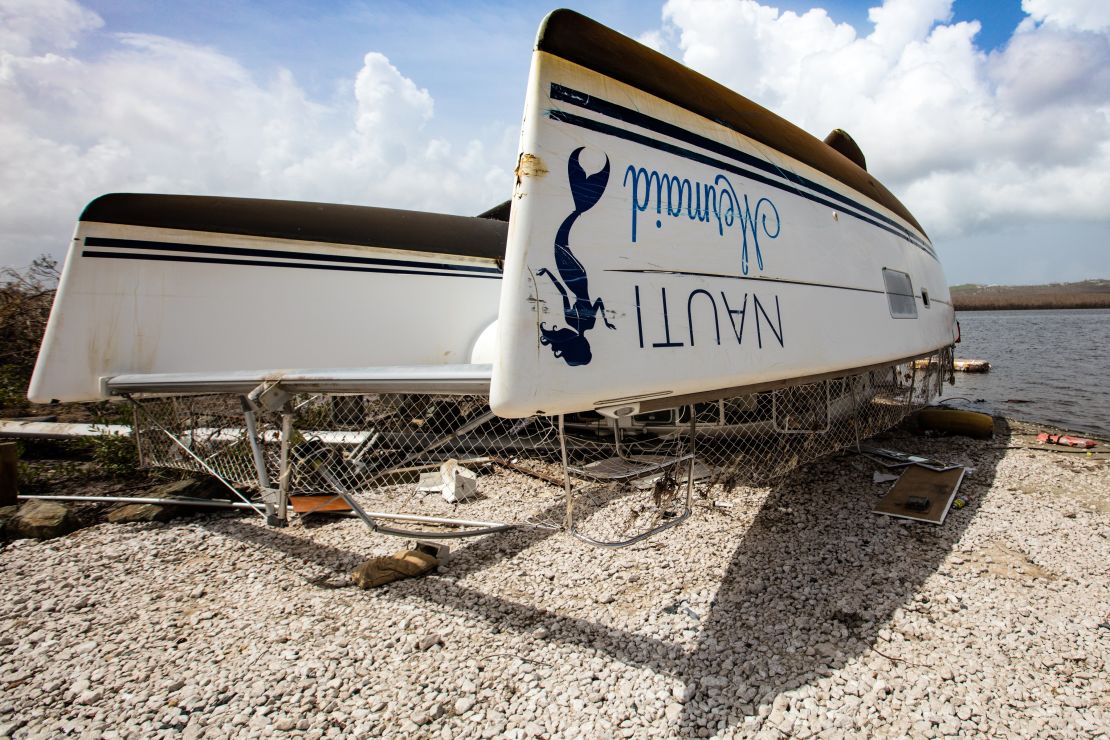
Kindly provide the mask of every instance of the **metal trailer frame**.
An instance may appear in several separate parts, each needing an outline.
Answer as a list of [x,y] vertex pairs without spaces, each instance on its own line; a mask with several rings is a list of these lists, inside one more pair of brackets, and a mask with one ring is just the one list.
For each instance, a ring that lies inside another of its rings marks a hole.
[[[145,412],[139,400],[153,396],[212,393],[212,384],[191,376],[119,376],[105,382],[110,392],[130,402],[137,418],[166,437],[194,463],[221,482],[240,502],[234,507],[251,509],[273,527],[287,526],[289,520],[291,479],[296,453],[293,449],[294,392],[370,393],[397,392],[399,383],[391,379],[351,379],[332,384],[318,377],[288,377],[260,383],[243,394],[244,382],[220,382],[218,391],[237,391],[261,500],[255,502],[182,438]],[[403,514],[366,510],[343,480],[324,464],[318,470],[331,492],[343,500],[373,533],[416,539],[462,539],[522,529],[553,529],[559,527],[531,522],[508,522]],[[622,540],[606,541],[592,538],[579,530],[576,520],[577,495],[571,481],[572,472],[587,478],[569,464],[563,416],[557,417],[566,513],[561,527],[580,541],[602,547],[615,548],[630,546],[684,522],[692,513],[695,416],[691,407],[689,429],[691,452],[673,458],[641,465],[635,477],[651,476],[686,463],[688,468],[684,503],[681,512],[638,534]],[[370,480],[378,480],[495,418],[490,410],[435,438],[387,467],[374,471]],[[405,390],[425,395],[457,395],[461,390],[487,390],[479,378],[469,377],[460,382],[448,372],[422,382],[404,381]],[[275,482],[267,467],[257,420],[262,413],[276,414],[281,418],[279,471]],[[396,521],[450,526],[451,530],[399,527],[385,522]],[[620,445],[620,425],[614,422],[615,450],[619,459],[630,459]]]

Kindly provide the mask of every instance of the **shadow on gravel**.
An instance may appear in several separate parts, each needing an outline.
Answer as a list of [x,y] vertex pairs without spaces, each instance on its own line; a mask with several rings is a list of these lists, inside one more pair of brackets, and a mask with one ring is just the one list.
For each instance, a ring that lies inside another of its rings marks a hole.
[[1004,451],[989,449],[1010,437],[1010,429],[1003,419],[996,419],[995,438],[984,441],[925,440],[902,434],[882,444],[976,468],[964,481],[959,492],[970,502],[963,510],[952,510],[942,526],[889,519],[869,512],[878,496],[861,493],[873,489],[861,473],[829,477],[828,469],[850,470],[844,459],[812,463],[776,486],[738,545],[724,574],[710,614],[703,622],[690,673],[684,676],[690,698],[675,730],[686,737],[733,724],[782,693],[816,681],[872,648],[897,661],[897,647],[885,643],[878,634],[897,609],[913,603],[922,584],[937,571],[977,513],[982,495],[990,488]]
[[[266,548],[280,553],[296,561],[314,566],[320,569],[346,574],[367,558],[364,554],[333,547],[313,540],[290,535],[279,528],[272,528],[260,523],[255,526],[242,526],[243,517],[248,516],[241,514],[235,518],[213,519],[200,525],[215,533],[241,542]],[[334,579],[328,579],[328,587],[333,587]],[[317,583],[317,579],[309,579],[309,583]],[[351,585],[349,579],[345,585]],[[238,521],[238,527],[233,523]]]
[[[453,556],[449,577],[401,582],[375,592],[377,598],[421,599],[475,615],[497,631],[547,628],[548,640],[589,647],[622,662],[676,678],[686,684],[686,703],[671,729],[680,736],[706,736],[735,725],[780,694],[818,680],[872,649],[896,661],[898,647],[886,644],[878,634],[898,609],[913,603],[922,584],[937,571],[978,511],[980,500],[992,484],[1011,431],[1005,421],[997,418],[994,440],[930,439],[899,433],[878,438],[882,445],[976,468],[960,487],[969,506],[951,512],[943,526],[893,520],[870,513],[880,489],[870,482],[872,466],[849,454],[822,460],[798,470],[773,488],[750,526],[743,531],[723,575],[710,611],[698,621],[698,643],[692,652],[682,644],[659,640],[490,595],[454,581],[519,554],[553,534],[549,531],[527,530],[476,541]],[[364,556],[262,528],[233,535],[327,568],[354,567]]]

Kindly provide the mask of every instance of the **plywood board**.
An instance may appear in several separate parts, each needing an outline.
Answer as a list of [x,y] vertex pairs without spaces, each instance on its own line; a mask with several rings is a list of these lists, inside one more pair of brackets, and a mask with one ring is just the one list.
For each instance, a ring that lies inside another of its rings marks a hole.
[[336,495],[306,495],[304,496],[290,496],[290,502],[297,514],[303,514],[323,512],[344,512],[351,511],[350,506],[340,497]]
[[[907,467],[888,493],[872,507],[875,513],[937,524],[943,523],[959,488],[966,470],[960,467],[939,471],[915,464]],[[920,502],[924,506],[916,507],[914,502]]]

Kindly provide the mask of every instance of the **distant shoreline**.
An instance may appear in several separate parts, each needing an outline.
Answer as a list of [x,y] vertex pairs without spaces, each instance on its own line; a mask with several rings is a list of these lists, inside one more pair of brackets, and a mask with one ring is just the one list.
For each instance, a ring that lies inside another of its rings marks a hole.
[[966,304],[954,299],[953,304],[955,310],[960,311],[1022,310],[1059,310],[1110,309],[1110,301],[1088,305],[1082,304],[1037,303],[1002,303],[985,305],[973,304]]
[[1079,309],[1110,309],[1110,280],[1090,280],[1082,282],[1026,286],[1005,286],[969,284],[952,286],[951,295],[954,308],[959,311],[994,310]]

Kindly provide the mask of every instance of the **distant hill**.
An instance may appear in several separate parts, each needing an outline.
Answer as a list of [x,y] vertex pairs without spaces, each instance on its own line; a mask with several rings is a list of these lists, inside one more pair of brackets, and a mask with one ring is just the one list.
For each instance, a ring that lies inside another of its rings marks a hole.
[[1096,279],[1081,282],[1023,286],[1009,286],[970,284],[955,285],[950,288],[954,307],[958,310],[1060,309],[1065,308],[1110,308],[1110,280]]

